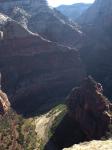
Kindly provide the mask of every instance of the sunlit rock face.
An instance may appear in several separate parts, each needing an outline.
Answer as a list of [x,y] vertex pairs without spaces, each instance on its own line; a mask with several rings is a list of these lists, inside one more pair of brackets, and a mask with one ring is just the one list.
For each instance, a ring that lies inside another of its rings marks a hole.
[[25,114],[36,112],[38,112],[38,110],[41,106],[46,105],[51,107],[53,105],[58,101],[63,100],[63,99],[71,88],[79,83],[85,75],[85,70],[80,59],[80,57],[76,49],[73,49],[65,47],[44,39],[39,35],[31,32],[23,27],[14,20],[11,19],[6,21],[5,25],[2,25],[1,32],[3,33],[3,37],[0,41],[0,70],[3,75],[3,87],[8,94],[11,98],[11,102],[14,107],[19,111]]
[[69,148],[65,148],[62,150],[89,150],[92,149],[90,150],[95,149],[99,150],[97,149],[104,150],[109,149],[110,150],[112,146],[112,140],[110,139],[111,140],[107,140],[101,141],[103,140],[99,141],[101,140],[96,141],[94,140],[90,142],[86,142],[78,144],[75,145]]
[[4,92],[0,90],[0,117],[2,114],[2,116],[7,113],[10,108],[10,103],[8,99],[6,94],[4,93],[2,93]]
[[22,9],[22,6],[27,8],[30,7],[31,8],[32,7],[37,8],[45,6],[47,6],[47,4],[46,0],[5,0],[7,1],[2,0],[0,1],[1,5],[0,4],[1,11],[8,13],[10,13],[11,9],[18,7],[21,7]]
[[[25,27],[27,27],[28,23],[28,17],[29,19],[31,14],[29,13],[34,13],[36,10],[37,9],[41,7],[42,9],[43,5],[47,5],[46,1],[44,0],[23,0],[25,1],[21,0],[8,0],[6,1],[1,1],[0,4],[1,2],[0,8],[0,12],[4,13],[19,22]],[[24,10],[24,8],[29,9],[30,12],[28,13],[26,12],[28,11]],[[33,10],[32,8],[33,6]]]
[[70,117],[75,121],[78,122],[80,127],[87,137],[88,140],[96,139],[100,139],[101,137],[105,135],[108,130],[109,124],[111,124],[112,114],[111,115],[112,109],[112,105],[106,97],[104,97],[103,93],[103,89],[101,84],[95,81],[90,77],[89,77],[84,80],[79,88],[77,88],[73,89],[71,93],[68,97],[67,100],[67,104]]
[[74,47],[72,46],[79,44],[79,39],[81,39],[83,35],[76,24],[71,23],[68,19],[55,9],[48,6],[46,0],[41,1],[39,0],[29,0],[25,1],[19,0],[21,1],[13,1],[1,2],[0,9],[1,12],[8,15],[9,16],[20,23],[21,24],[26,28],[30,29],[33,32],[38,33],[43,36],[43,37],[52,41],[57,42],[64,45],[70,46]]

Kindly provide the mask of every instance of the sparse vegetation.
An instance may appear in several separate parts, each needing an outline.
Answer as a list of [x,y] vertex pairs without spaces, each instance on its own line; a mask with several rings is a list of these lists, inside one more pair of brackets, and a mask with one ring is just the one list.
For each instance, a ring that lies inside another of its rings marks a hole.
[[56,116],[53,121],[52,124],[51,128],[49,130],[49,139],[54,133],[56,128],[59,124],[63,118],[67,111],[67,109],[65,105],[63,104],[61,104],[59,105],[52,110],[50,114],[53,115],[53,113],[60,112],[59,115]]
[[25,119],[21,116],[18,115],[12,111],[9,112],[9,113],[2,117],[0,117],[0,150],[13,150],[11,149],[18,150],[32,150],[36,148],[37,139],[36,136],[34,120],[32,119]]
[[53,135],[54,133],[55,128],[56,128],[61,121],[63,117],[67,110],[65,105],[63,104],[61,104],[55,107],[50,111],[46,114],[42,115],[38,117],[37,118],[35,121],[36,125],[36,129],[38,141],[37,143],[38,147],[39,150],[43,150],[45,145]]
[[101,139],[107,140],[105,139],[110,139],[111,138],[112,140],[112,124],[109,125],[109,130],[106,134],[106,136]]
[[[0,116],[0,150],[13,150],[11,149],[18,150],[35,150],[33,149],[39,150],[43,150],[44,146],[49,139],[53,134],[56,127],[59,123],[63,117],[66,111],[66,106],[61,104],[59,105],[51,110],[51,111],[44,115],[43,114],[44,118],[42,118],[42,122],[41,126],[39,123],[39,126],[44,127],[41,129],[46,131],[44,133],[43,131],[43,136],[41,138],[41,131],[40,133],[36,132],[36,118],[33,118],[25,119],[21,116],[16,114],[14,111],[10,110],[6,115],[2,116]],[[38,117],[41,119],[41,116]],[[40,128],[37,129],[40,130]],[[46,119],[48,120],[43,120]],[[46,122],[47,121],[49,122]],[[38,122],[37,123],[38,125]]]

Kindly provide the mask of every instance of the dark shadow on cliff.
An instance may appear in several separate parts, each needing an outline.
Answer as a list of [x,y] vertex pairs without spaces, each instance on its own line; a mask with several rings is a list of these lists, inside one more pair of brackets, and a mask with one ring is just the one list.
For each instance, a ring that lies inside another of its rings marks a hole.
[[[23,101],[22,106],[21,104],[16,102],[16,105],[12,104],[12,108],[16,111],[16,113],[21,115],[25,117],[25,118],[34,117],[40,115],[46,114],[47,113],[52,109],[57,106],[61,103],[63,104],[65,101],[63,100],[58,101],[57,99],[54,99],[50,100],[46,103],[41,106],[40,105],[40,109],[39,107],[37,103],[38,102],[30,101],[32,102],[28,102],[28,108],[26,102]],[[29,105],[31,106],[29,110]]]
[[[65,98],[66,96],[71,90],[74,86],[73,84],[75,83],[70,83],[70,85],[67,81],[67,85],[65,84],[60,85],[60,87],[56,86],[56,85],[53,87],[49,87],[45,89],[43,89],[40,93],[36,92],[32,92],[29,94],[27,94],[27,93],[23,95],[23,96],[18,99],[14,98],[13,96],[10,98],[13,102],[11,104],[13,108],[18,114],[22,114],[25,117],[33,117],[38,115],[47,113],[49,111],[53,108],[61,103],[65,103]],[[64,86],[64,90],[63,88]]]
[[87,140],[87,137],[86,136],[81,129],[79,124],[73,121],[68,115],[69,114],[66,114],[60,123],[54,131],[54,134],[53,135],[45,146],[44,149],[45,150],[62,150],[63,148],[73,146],[71,145],[76,144]]

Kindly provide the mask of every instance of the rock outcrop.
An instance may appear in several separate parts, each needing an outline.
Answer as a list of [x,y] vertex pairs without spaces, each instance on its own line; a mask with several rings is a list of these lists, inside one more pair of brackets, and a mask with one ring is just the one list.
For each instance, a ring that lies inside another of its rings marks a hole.
[[2,93],[4,92],[0,90],[0,115],[2,115],[3,116],[6,112],[7,114],[7,112],[10,108],[10,103],[8,99],[6,94],[4,93]]
[[4,115],[9,109],[10,107],[10,103],[7,97],[7,95],[0,90],[0,115]]
[[99,141],[100,140],[97,141],[93,140],[95,141],[80,143],[81,144],[77,144],[69,148],[65,148],[62,150],[95,150],[93,149],[100,150],[111,150],[112,146],[112,140],[110,139],[111,140],[107,140]]
[[30,29],[33,32],[38,33],[45,38],[58,43],[69,46],[73,46],[79,43],[79,39],[81,39],[83,34],[82,33],[79,29],[78,26],[72,23],[63,15],[55,9],[54,8],[50,8],[47,3],[46,0],[18,0],[14,1],[12,0],[10,1],[2,1],[0,7],[0,11],[13,19],[17,21],[21,24],[26,28]]
[[0,75],[0,115],[2,115],[2,116],[7,113],[10,108],[10,103],[7,96],[1,89],[1,73]]
[[102,94],[103,89],[100,83],[95,82],[91,77],[87,77],[89,78],[86,78],[79,88],[77,88],[73,89],[71,93],[68,97],[67,100],[67,104],[70,118],[71,117],[76,122],[78,122],[80,127],[87,137],[88,140],[96,139],[100,139],[101,137],[105,135],[106,131],[108,131],[108,127],[112,122],[112,105],[107,98],[103,96],[103,92]]
[[[69,90],[79,83],[85,75],[85,70],[80,59],[80,57],[76,49],[73,49],[54,43],[43,38],[39,35],[31,32],[23,27],[14,20],[10,19],[2,26],[2,31],[4,36],[0,43],[0,70],[3,75],[3,87],[11,98],[11,102],[15,108],[22,112],[22,111],[27,114],[34,111],[38,112],[38,108],[43,105],[47,104],[47,108],[53,104],[54,105],[56,101],[64,98]],[[55,96],[55,101],[54,99]]]

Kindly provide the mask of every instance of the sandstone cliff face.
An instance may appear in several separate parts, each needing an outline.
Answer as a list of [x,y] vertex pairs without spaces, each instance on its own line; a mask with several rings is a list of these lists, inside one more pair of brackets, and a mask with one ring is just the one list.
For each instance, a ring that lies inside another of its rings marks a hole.
[[[85,71],[80,59],[78,52],[74,49],[68,48],[46,40],[37,34],[34,34],[24,28],[16,22],[12,20],[10,20],[2,26],[3,38],[0,43],[0,70],[3,75],[4,88],[12,98],[11,100],[13,105],[17,109],[23,111],[25,113],[37,111],[40,106],[46,105],[54,105],[56,101],[62,99],[72,87],[80,82],[85,75]],[[52,99],[55,97],[55,100]]]
[[111,124],[112,122],[112,113],[111,115],[112,109],[112,103],[110,103],[106,97],[104,97],[102,92],[103,90],[102,85],[94,81],[91,77],[88,77],[82,84],[79,88],[77,88],[73,89],[71,93],[68,97],[67,100],[67,104],[69,112],[70,117],[75,121],[78,122],[81,128],[87,137],[88,140],[95,139],[99,139],[103,136],[104,136],[106,132],[108,129],[109,124]]
[[73,46],[79,43],[79,39],[83,38],[82,37],[82,34],[80,30],[78,29],[77,25],[71,23],[69,20],[56,10],[48,6],[46,0],[41,0],[43,1],[38,0],[34,0],[30,1],[30,0],[25,1],[19,0],[21,1],[17,1],[1,2],[0,11],[5,14],[6,14],[23,25],[26,29],[27,27],[33,32],[35,32],[40,34],[45,38],[58,43],[69,46]]

